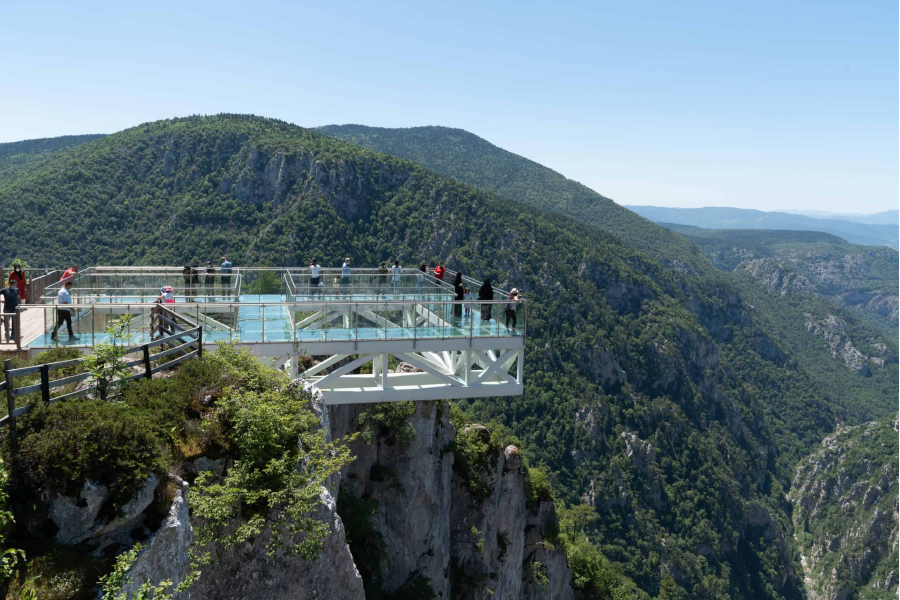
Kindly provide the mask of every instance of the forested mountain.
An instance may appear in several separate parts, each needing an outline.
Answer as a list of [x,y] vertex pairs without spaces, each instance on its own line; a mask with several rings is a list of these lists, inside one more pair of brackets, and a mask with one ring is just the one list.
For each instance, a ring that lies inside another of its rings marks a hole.
[[[665,224],[698,244],[711,261],[696,257],[698,246],[679,240],[596,193],[547,168],[499,148],[466,131],[439,127],[388,129],[352,125],[319,127],[323,133],[411,160],[489,192],[493,192],[517,201],[545,207],[614,233],[625,243],[639,248],[703,288],[707,278],[718,279],[717,270],[736,271],[730,279],[783,344],[789,347],[801,365],[855,413],[867,418],[883,415],[887,400],[897,389],[896,359],[897,253],[893,249],[876,247],[863,250],[835,236],[816,232],[765,232],[734,230],[722,232]],[[795,266],[817,284],[815,289],[802,288],[807,280],[793,274]],[[779,297],[778,292],[785,290],[811,292]]]
[[[142,125],[44,159],[0,187],[0,222],[8,228],[28,222],[30,236],[15,250],[34,264],[180,264],[228,255],[237,264],[304,265],[312,255],[329,267],[348,254],[361,266],[395,258],[406,264],[442,259],[452,268],[524,290],[529,301],[525,396],[466,403],[479,419],[499,421],[522,439],[533,464],[547,465],[558,499],[593,504],[599,516],[589,537],[643,589],[659,597],[802,598],[804,584],[785,495],[797,462],[840,422],[896,411],[896,364],[887,364],[894,380],[862,407],[807,369],[784,343],[768,314],[744,301],[728,274],[716,272],[696,244],[586,193],[583,210],[608,206],[613,234],[581,221],[507,200],[431,172],[408,161],[362,149],[286,123],[249,116],[223,115],[170,120]],[[631,222],[637,249],[628,245]]]
[[897,224],[870,224],[834,218],[815,218],[797,214],[725,207],[685,208],[676,208],[649,206],[629,206],[626,207],[657,223],[669,223],[713,229],[750,229],[815,231],[829,233],[840,237],[852,243],[870,245],[884,245],[897,249],[900,238]]
[[63,136],[52,138],[45,138],[6,143],[0,143],[0,184],[12,182],[15,178],[18,172],[22,167],[39,161],[50,156],[102,137],[102,134],[86,134],[82,135]]
[[393,129],[351,125],[330,125],[317,128],[319,132],[375,151],[393,155],[412,161],[440,174],[454,178],[488,192],[526,204],[572,217],[620,237],[632,246],[675,268],[695,270],[705,263],[694,246],[583,185],[531,160],[504,150],[465,130],[436,126]]
[[853,427],[842,428],[825,439],[815,453],[801,462],[797,469],[790,497],[794,508],[793,518],[807,576],[809,597],[814,600],[897,598],[898,584],[898,424],[895,416]]
[[824,233],[799,231],[713,230],[673,225],[669,227],[698,244],[717,267],[727,271],[746,271],[767,288],[782,295],[793,293],[814,293],[832,299],[842,306],[853,308],[856,313],[893,336],[897,335],[898,315],[898,252],[890,248],[850,244],[839,237]]

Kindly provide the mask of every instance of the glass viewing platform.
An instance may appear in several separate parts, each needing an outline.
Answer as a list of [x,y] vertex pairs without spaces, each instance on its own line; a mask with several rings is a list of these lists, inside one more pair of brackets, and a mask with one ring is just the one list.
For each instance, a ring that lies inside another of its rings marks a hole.
[[[308,268],[236,268],[224,276],[216,266],[211,276],[198,266],[195,274],[171,267],[90,267],[72,277],[71,337],[64,322],[57,324],[57,294],[64,281],[46,287],[42,305],[26,306],[29,319],[43,322],[31,339],[23,340],[23,346],[33,350],[60,347],[88,348],[108,340],[107,324],[122,314],[132,315],[127,344],[140,345],[154,338],[154,314],[161,306],[203,330],[204,345],[230,341],[250,348],[256,355],[277,358],[295,369],[301,354],[330,357],[300,375],[326,392],[326,400],[335,403],[341,394],[326,391],[325,384],[363,389],[353,377],[366,374],[387,399],[432,399],[521,393],[522,352],[527,324],[527,303],[523,300],[509,304],[507,291],[494,288],[493,301],[476,300],[482,282],[464,276],[463,281],[475,300],[455,301],[452,281],[456,274],[448,271],[444,282],[430,274],[406,268],[398,275],[376,269],[351,269],[349,276],[342,276],[341,269],[323,268],[317,286]],[[492,384],[496,393],[473,393],[460,388],[470,388],[479,376],[482,386]],[[413,373],[393,374],[390,366],[401,360],[412,366]],[[387,378],[412,384],[411,393],[384,384]],[[421,394],[429,383],[439,388],[451,388],[447,395]],[[159,303],[162,288],[173,287],[172,301]],[[507,309],[515,315],[506,328]]]

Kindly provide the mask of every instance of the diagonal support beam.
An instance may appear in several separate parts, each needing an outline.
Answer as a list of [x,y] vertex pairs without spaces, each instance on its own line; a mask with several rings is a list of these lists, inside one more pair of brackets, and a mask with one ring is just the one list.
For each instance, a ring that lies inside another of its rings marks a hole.
[[355,369],[360,367],[378,357],[378,355],[369,354],[365,354],[345,365],[333,371],[316,382],[316,386],[327,390],[327,384],[331,381],[339,378],[344,375],[349,373]]
[[474,352],[487,366],[472,383],[476,384],[485,382],[491,375],[495,374],[500,376],[510,383],[517,383],[515,379],[506,372],[502,367],[511,357],[517,356],[517,350],[509,350],[499,357],[497,360],[493,361],[480,350],[474,350]]
[[332,356],[325,360],[315,365],[301,374],[301,378],[307,378],[316,374],[323,370],[332,366],[350,355],[342,354]]
[[440,370],[432,363],[424,359],[416,353],[403,353],[402,356],[397,356],[412,364],[442,381],[449,384],[454,387],[460,387],[464,384],[457,379]]

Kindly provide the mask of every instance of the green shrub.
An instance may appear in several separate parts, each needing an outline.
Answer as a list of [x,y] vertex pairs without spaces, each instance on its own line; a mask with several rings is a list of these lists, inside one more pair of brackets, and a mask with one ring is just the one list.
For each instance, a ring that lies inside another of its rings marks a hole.
[[[286,374],[262,365],[248,353],[227,347],[213,355],[212,361],[234,376],[241,385],[228,387],[216,410],[219,418],[225,423],[236,460],[220,482],[209,471],[198,476],[192,491],[192,510],[204,523],[195,529],[195,539],[199,547],[228,546],[246,542],[268,528],[272,534],[266,550],[271,554],[278,552],[310,559],[317,556],[329,531],[329,524],[313,517],[320,504],[321,488],[335,472],[350,462],[349,450],[343,444],[326,442],[318,417],[308,409],[309,395],[292,386]],[[228,522],[240,518],[235,524]]]
[[526,466],[524,485],[528,506],[534,506],[543,501],[553,501],[553,496],[546,469],[543,467],[534,467]]
[[[455,455],[452,469],[457,472],[465,486],[476,500],[485,501],[491,494],[491,488],[482,475],[489,471],[492,447],[491,442],[483,440],[481,432],[471,427],[467,433],[460,429],[451,447]],[[493,448],[495,455],[497,450]]]
[[46,405],[40,403],[20,420],[21,433],[19,450],[14,456],[14,471],[21,474],[29,488],[36,493],[47,483],[65,495],[74,495],[87,478],[107,486],[114,506],[126,501],[143,483],[152,472],[163,476],[168,468],[163,438],[150,415],[123,404],[102,402],[98,400],[78,399]]
[[384,437],[389,444],[396,444],[402,448],[408,447],[416,438],[416,431],[408,419],[415,411],[415,404],[409,400],[402,402],[386,402],[376,404],[359,415],[359,430],[365,442],[371,444],[378,437]]

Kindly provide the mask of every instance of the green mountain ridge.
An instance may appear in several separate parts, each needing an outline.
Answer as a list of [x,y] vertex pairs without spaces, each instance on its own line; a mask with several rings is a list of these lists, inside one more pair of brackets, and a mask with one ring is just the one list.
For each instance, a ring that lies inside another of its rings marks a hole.
[[[443,259],[449,267],[524,289],[530,303],[525,396],[466,403],[479,419],[501,422],[523,441],[531,462],[547,466],[559,498],[569,502],[590,501],[599,515],[590,538],[646,592],[675,591],[692,598],[802,598],[804,585],[785,496],[796,463],[842,420],[856,421],[896,411],[896,376],[864,406],[855,406],[834,383],[811,375],[784,342],[770,313],[747,304],[727,273],[719,272],[696,245],[586,190],[577,208],[606,227],[562,215],[559,204],[536,208],[482,191],[399,158],[366,150],[284,122],[243,115],[220,115],[147,123],[39,160],[0,187],[1,220],[12,227],[12,214],[33,224],[30,243],[19,252],[32,263],[177,264],[228,255],[236,264],[304,265],[313,254],[326,266],[349,254],[361,266],[396,257],[407,264]],[[553,186],[575,183],[553,177]],[[526,184],[510,179],[510,189]]]
[[587,187],[535,162],[502,149],[465,130],[434,126],[392,129],[352,125],[331,125],[315,128],[320,133],[376,151],[410,160],[440,174],[454,178],[490,193],[543,209],[569,216],[617,236],[629,245],[646,252],[670,266],[698,271],[705,265],[705,260],[695,247],[675,235],[632,212]]
[[[521,203],[547,208],[612,233],[626,244],[645,251],[661,263],[685,275],[685,281],[702,288],[721,277],[720,271],[733,271],[740,262],[743,268],[726,277],[769,325],[769,329],[788,347],[806,371],[812,372],[852,410],[875,416],[884,414],[888,392],[897,388],[896,363],[897,252],[888,248],[864,248],[848,244],[837,236],[816,232],[741,230],[715,231],[675,225],[665,228],[642,219],[623,207],[545,167],[497,147],[469,132],[441,127],[423,127],[391,129],[349,125],[317,128],[325,134],[410,160],[474,186]],[[801,255],[810,266],[803,272],[818,284],[818,289],[792,270]],[[772,290],[774,284],[805,289],[806,293],[781,297]],[[836,287],[836,273],[842,275],[853,270],[857,275]],[[788,215],[793,218],[817,221],[806,217]],[[782,262],[772,262],[776,252]]]
[[20,170],[55,154],[61,153],[78,146],[103,137],[103,134],[85,134],[48,138],[44,138],[5,143],[0,143],[0,184],[12,182]]

